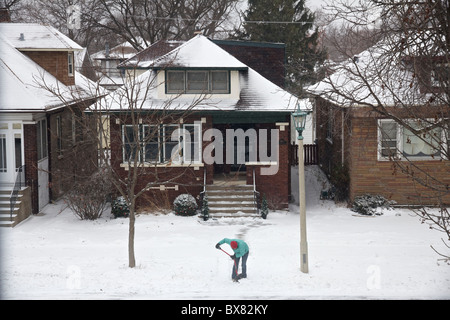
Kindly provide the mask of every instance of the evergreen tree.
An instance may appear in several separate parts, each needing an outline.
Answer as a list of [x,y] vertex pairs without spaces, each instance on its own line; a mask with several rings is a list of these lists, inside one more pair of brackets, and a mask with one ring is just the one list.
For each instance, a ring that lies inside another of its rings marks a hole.
[[204,195],[201,211],[202,216],[204,221],[207,221],[209,218],[209,210],[208,197],[206,193]]
[[319,35],[318,28],[313,25],[315,18],[314,14],[305,6],[305,0],[248,0],[249,7],[245,14],[244,19],[243,30],[235,30],[234,38],[244,40],[285,43],[286,45],[286,85],[287,89],[296,94],[300,95],[303,86],[314,83],[318,80],[316,73],[317,66],[322,63],[326,57],[326,51],[318,48],[318,39]]
[[263,219],[266,219],[269,212],[267,200],[265,195],[263,195],[263,197],[261,207],[261,215]]

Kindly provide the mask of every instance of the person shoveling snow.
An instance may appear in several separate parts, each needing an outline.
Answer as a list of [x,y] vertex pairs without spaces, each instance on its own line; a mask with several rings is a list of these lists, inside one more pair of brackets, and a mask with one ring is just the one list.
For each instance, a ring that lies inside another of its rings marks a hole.
[[[242,240],[236,239],[232,239],[224,238],[216,244],[216,248],[223,251],[229,255],[234,261],[232,273],[232,280],[237,281],[240,279],[247,277],[247,268],[246,264],[249,253],[249,248],[246,242]],[[229,254],[219,246],[225,243],[229,244],[234,251],[234,255]],[[242,273],[238,275],[238,270],[240,259],[242,256]]]

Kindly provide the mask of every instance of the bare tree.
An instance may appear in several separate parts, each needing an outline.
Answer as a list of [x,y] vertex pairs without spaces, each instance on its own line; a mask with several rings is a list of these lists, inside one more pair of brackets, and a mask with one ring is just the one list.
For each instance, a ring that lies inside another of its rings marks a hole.
[[146,0],[125,1],[123,0],[99,0],[101,7],[105,11],[106,19],[97,22],[99,26],[110,30],[115,34],[119,35],[138,49],[141,44],[141,38],[147,46],[161,39],[173,39],[186,40],[192,37],[195,31],[200,30],[207,36],[212,36],[219,31],[221,27],[236,9],[236,5],[240,0],[195,0],[191,1],[173,0],[152,1]]
[[[192,114],[192,110],[200,103],[206,103],[207,94],[197,94],[194,98],[182,99],[182,94],[175,94],[163,100],[157,100],[156,95],[159,87],[164,87],[165,83],[158,82],[158,72],[166,71],[149,71],[138,77],[130,76],[137,71],[133,70],[128,78],[124,79],[125,84],[114,92],[106,95],[104,90],[96,84],[84,89],[94,96],[100,97],[105,96],[95,103],[86,106],[85,112],[77,114],[77,121],[91,140],[95,141],[99,151],[98,172],[113,185],[116,195],[122,195],[129,207],[129,225],[128,248],[129,267],[133,268],[136,264],[134,245],[136,210],[138,206],[138,201],[148,193],[157,189],[175,187],[192,186],[180,182],[180,178],[187,175],[195,178],[194,165],[189,159],[181,164],[184,154],[191,152],[182,148],[191,137],[191,132],[184,131],[181,125],[186,118]],[[71,103],[78,97],[80,92],[65,92],[58,88],[45,83],[42,79],[37,79],[38,83],[61,101],[63,105]],[[200,138],[202,132],[196,132]],[[74,156],[73,161],[78,161]]]
[[[443,232],[450,242],[450,217],[446,208],[450,191],[448,176],[437,175],[429,168],[415,161],[420,154],[415,149],[415,145],[420,145],[422,150],[426,150],[426,156],[436,159],[441,159],[438,164],[449,161],[450,121],[450,50],[450,9],[448,0],[436,1],[423,0],[417,1],[371,0],[373,1],[338,1],[329,6],[334,19],[340,19],[347,30],[376,39],[376,43],[363,52],[358,52],[347,46],[352,42],[335,42],[338,51],[349,62],[333,67],[332,73],[321,82],[321,94],[340,106],[366,108],[371,114],[380,119],[391,120],[377,123],[382,136],[381,147],[382,156],[392,161],[394,172],[400,172],[410,178],[413,183],[426,189],[439,207],[439,213],[422,207],[418,212],[420,217],[434,228]],[[395,134],[402,129],[402,144],[396,143]],[[444,254],[446,260],[450,262],[450,254]]]

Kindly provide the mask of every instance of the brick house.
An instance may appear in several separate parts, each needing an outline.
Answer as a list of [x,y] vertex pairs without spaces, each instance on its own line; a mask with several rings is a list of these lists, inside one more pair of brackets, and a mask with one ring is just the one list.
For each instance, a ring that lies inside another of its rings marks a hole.
[[[215,191],[224,193],[233,189],[259,193],[266,196],[273,207],[287,208],[290,196],[290,168],[289,157],[290,131],[290,115],[299,100],[226,51],[213,41],[200,34],[186,42],[172,41],[159,41],[124,63],[130,81],[108,97],[108,109],[111,115],[110,125],[111,164],[123,176],[128,175],[129,165],[138,155],[141,168],[148,168],[141,172],[139,191],[153,178],[156,170],[161,181],[171,181],[165,184],[153,186],[140,201],[140,206],[145,206],[147,201],[164,198],[170,203],[182,192],[198,196],[203,190],[212,195]],[[132,121],[138,121],[140,128],[139,136],[143,139],[151,132],[158,133],[143,143],[144,147],[139,155],[132,154],[136,133],[130,134]],[[125,98],[126,93],[135,92],[134,104],[139,106],[138,117],[132,117],[130,101]],[[168,138],[176,128],[184,132],[170,142]],[[216,212],[233,211],[217,208]],[[182,151],[176,151],[177,145]],[[236,208],[244,212],[244,208]]]
[[[320,164],[322,169],[339,187],[343,197],[347,196],[351,202],[356,196],[366,194],[381,195],[388,199],[394,200],[400,205],[427,205],[450,204],[450,195],[448,189],[450,182],[450,162],[448,158],[448,142],[449,133],[444,121],[450,117],[450,111],[448,105],[430,102],[433,95],[440,92],[436,86],[430,94],[429,80],[431,68],[424,68],[419,57],[386,55],[387,46],[381,43],[353,57],[351,62],[342,63],[328,78],[306,89],[312,95],[315,112]],[[435,178],[440,181],[440,185],[435,188],[424,187],[418,180],[431,181]],[[397,118],[408,123],[412,128],[423,132],[421,138],[395,120]],[[410,177],[414,171],[414,180]]]
[[[80,125],[81,114],[88,104],[92,104],[96,97],[89,93],[89,87],[95,87],[95,84],[77,72],[75,68],[74,52],[83,48],[52,27],[35,24],[9,23],[0,23],[1,56],[0,71],[1,90],[0,119],[0,172],[1,178],[0,187],[4,195],[8,197],[20,177],[23,191],[29,196],[27,208],[20,220],[32,213],[36,214],[52,199],[56,199],[69,189],[76,177],[91,174],[97,161],[96,145],[88,142]],[[75,157],[84,161],[73,161]]]

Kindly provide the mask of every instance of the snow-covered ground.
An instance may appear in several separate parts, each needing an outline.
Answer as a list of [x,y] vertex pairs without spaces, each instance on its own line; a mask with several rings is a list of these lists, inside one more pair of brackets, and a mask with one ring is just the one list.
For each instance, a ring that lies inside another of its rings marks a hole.
[[[294,205],[287,211],[270,212],[267,220],[248,218],[211,220],[204,222],[195,217],[180,217],[173,215],[139,215],[136,221],[136,251],[137,268],[128,269],[127,253],[128,219],[111,219],[109,213],[97,221],[80,221],[67,208],[61,212],[62,203],[47,205],[42,216],[33,216],[12,229],[0,228],[1,244],[1,293],[3,299],[243,299],[434,299],[450,299],[450,266],[438,262],[438,256],[429,246],[444,250],[440,232],[431,230],[409,211],[397,209],[385,212],[381,217],[359,217],[346,208],[337,206],[332,202],[318,200],[318,192],[322,187],[315,167],[307,167],[307,231],[309,255],[309,274],[300,273],[299,234],[299,220],[298,207]],[[248,278],[236,283],[231,281],[232,260],[214,246],[223,237],[244,239],[249,245]]]

